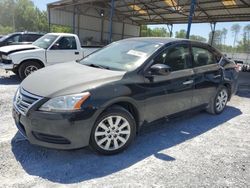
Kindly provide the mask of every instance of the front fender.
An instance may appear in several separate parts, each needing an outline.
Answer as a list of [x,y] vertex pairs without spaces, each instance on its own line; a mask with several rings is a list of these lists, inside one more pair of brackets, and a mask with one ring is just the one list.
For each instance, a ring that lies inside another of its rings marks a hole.
[[13,53],[9,55],[12,60],[13,64],[18,65],[27,60],[29,60],[33,59],[38,60],[43,63],[44,66],[46,66],[46,61],[45,50],[43,49],[36,49],[32,50],[22,51],[14,53]]
[[97,109],[99,115],[106,109],[111,106],[118,103],[128,103],[133,106],[138,114],[138,118],[139,122],[143,121],[144,100],[140,100],[140,99],[136,97],[136,93],[133,93],[134,90],[131,89],[129,85],[118,85],[118,86],[114,84],[115,85],[110,85],[105,87],[97,88],[91,91],[90,89],[90,91],[91,95],[84,105],[85,106],[92,106]]

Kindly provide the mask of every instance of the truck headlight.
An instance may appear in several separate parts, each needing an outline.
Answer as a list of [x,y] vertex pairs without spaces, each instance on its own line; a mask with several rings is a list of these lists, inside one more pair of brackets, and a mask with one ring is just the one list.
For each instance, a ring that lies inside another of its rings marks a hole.
[[82,104],[90,97],[90,93],[88,92],[83,92],[85,93],[71,95],[63,96],[56,97],[49,100],[40,107],[39,110],[44,111],[60,112],[67,111],[71,111],[78,110],[80,109]]
[[7,60],[11,60],[11,58],[7,55],[2,55],[2,59]]

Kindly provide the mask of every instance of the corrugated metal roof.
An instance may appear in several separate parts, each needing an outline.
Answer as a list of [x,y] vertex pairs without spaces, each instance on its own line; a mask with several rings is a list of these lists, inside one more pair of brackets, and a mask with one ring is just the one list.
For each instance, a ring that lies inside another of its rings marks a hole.
[[[115,14],[128,18],[134,22],[138,24],[157,24],[164,23],[166,24],[187,23],[189,14],[191,0],[115,0]],[[195,12],[193,18],[194,23],[220,22],[243,21],[250,21],[250,0],[196,0]],[[53,9],[68,9],[68,11],[73,10],[72,7],[77,6],[79,10],[82,7],[89,7],[87,6],[95,7],[98,9],[110,9],[110,0],[62,0],[52,3],[48,4],[48,8]]]

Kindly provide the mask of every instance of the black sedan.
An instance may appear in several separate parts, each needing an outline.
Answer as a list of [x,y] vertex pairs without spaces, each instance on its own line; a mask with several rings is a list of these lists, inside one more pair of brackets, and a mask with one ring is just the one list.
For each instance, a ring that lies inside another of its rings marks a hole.
[[186,40],[162,38],[133,38],[115,42],[85,58],[81,62],[63,63],[42,69],[27,77],[21,84],[14,98],[13,116],[19,130],[31,143],[47,147],[61,149],[70,149],[79,148],[90,145],[96,151],[103,154],[114,154],[122,151],[130,145],[142,125],[163,118],[194,109],[206,109],[209,113],[216,114],[222,113],[227,103],[236,91],[237,85],[238,71],[235,63],[227,59],[218,51],[207,44]]

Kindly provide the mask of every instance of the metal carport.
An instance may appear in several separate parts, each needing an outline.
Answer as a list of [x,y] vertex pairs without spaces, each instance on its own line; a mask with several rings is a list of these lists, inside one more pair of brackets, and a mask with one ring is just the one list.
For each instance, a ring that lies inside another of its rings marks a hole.
[[187,34],[188,39],[192,22],[193,23],[211,23],[211,28],[214,34],[215,28],[215,24],[218,22],[225,22],[250,21],[250,0],[101,0],[62,0],[49,4],[48,3],[49,20],[49,24],[56,24],[69,26],[73,28],[74,33],[78,34],[81,38],[88,37],[92,37],[98,42],[117,40],[124,38],[136,36],[140,36],[140,26],[150,24],[166,24],[168,27],[171,34],[172,30],[173,24],[188,23]]

